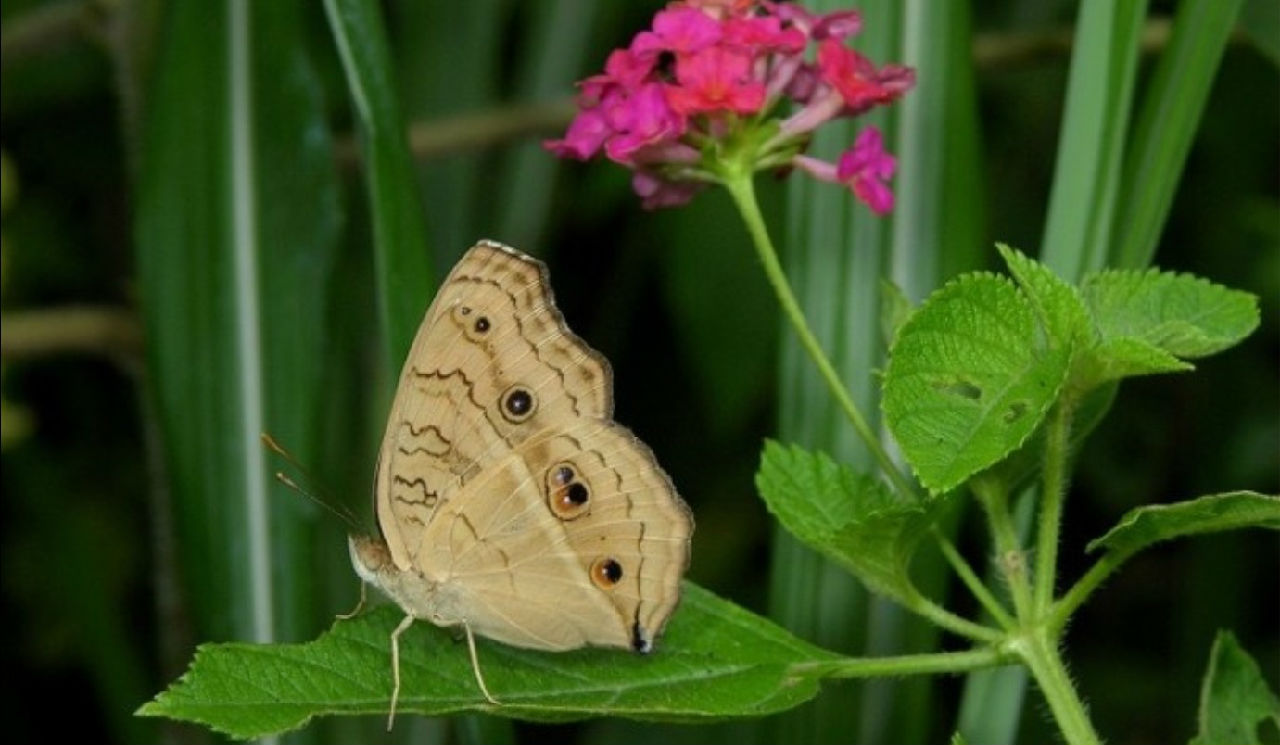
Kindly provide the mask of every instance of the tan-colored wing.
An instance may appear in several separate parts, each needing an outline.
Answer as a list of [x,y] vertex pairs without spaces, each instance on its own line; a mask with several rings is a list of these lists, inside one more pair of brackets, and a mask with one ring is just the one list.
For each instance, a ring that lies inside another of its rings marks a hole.
[[608,418],[612,412],[611,374],[607,361],[567,329],[549,288],[543,263],[499,244],[481,243],[469,250],[443,282],[420,327],[402,371],[381,447],[375,484],[375,511],[394,564],[403,570],[411,566],[422,545],[423,529],[434,513],[476,474],[505,456],[532,433],[581,417]]
[[525,440],[508,457],[467,484],[457,498],[444,505],[428,527],[419,569],[440,587],[442,622],[468,624],[476,633],[518,646],[555,651],[588,645],[625,647],[647,652],[677,605],[680,579],[688,563],[693,518],[648,449],[626,429],[609,420],[580,419]]

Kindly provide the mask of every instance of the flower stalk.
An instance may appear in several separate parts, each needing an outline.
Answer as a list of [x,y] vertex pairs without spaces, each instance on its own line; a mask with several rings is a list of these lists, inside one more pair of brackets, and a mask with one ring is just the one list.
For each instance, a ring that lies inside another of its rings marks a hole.
[[914,486],[901,472],[889,455],[853,400],[811,329],[790,285],[769,235],[755,195],[752,173],[744,166],[733,167],[731,163],[721,172],[721,182],[729,192],[744,221],[767,278],[778,299],[784,314],[838,404],[896,490],[905,497],[913,497],[916,493]]

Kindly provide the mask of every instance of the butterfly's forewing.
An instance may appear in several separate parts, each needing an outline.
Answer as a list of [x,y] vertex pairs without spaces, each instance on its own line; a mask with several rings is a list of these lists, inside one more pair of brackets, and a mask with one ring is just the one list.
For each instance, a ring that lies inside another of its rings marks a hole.
[[421,548],[422,528],[436,509],[453,496],[461,486],[528,436],[553,422],[578,417],[609,417],[612,409],[611,371],[605,359],[568,331],[550,293],[544,264],[498,244],[482,243],[470,249],[444,281],[417,334],[402,371],[381,448],[375,494],[377,518],[397,567],[408,568]]

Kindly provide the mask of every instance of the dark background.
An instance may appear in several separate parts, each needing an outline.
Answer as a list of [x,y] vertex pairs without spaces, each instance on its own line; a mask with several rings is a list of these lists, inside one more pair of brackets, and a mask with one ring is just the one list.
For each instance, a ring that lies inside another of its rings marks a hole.
[[[150,485],[156,455],[138,382],[146,369],[135,328],[136,288],[131,227],[130,97],[99,34],[120,5],[76,3],[80,19],[22,49],[10,45],[12,31],[52,6],[6,0],[3,6],[4,312],[5,323],[34,311],[82,306],[117,310],[121,320],[87,344],[40,353],[4,348],[3,542],[0,546],[0,616],[4,623],[5,721],[10,736],[22,741],[65,731],[103,741],[151,740],[175,734],[129,714],[168,683],[191,649],[164,649],[160,625],[184,621],[181,599],[157,596],[155,559],[171,540]],[[775,432],[776,309],[723,194],[706,194],[687,210],[642,214],[621,169],[598,164],[561,168],[552,184],[545,228],[531,251],[549,260],[559,301],[572,327],[611,359],[617,374],[617,417],[653,444],[700,519],[691,578],[754,609],[764,609],[771,523],[750,482],[762,440]],[[1108,417],[1082,451],[1066,515],[1062,556],[1064,577],[1075,577],[1089,565],[1080,548],[1132,507],[1239,488],[1276,493],[1280,440],[1277,303],[1280,293],[1280,98],[1276,62],[1249,33],[1241,33],[1226,53],[1155,259],[1162,268],[1193,273],[1262,297],[1262,327],[1241,346],[1199,363],[1196,373],[1127,381]],[[1068,659],[1100,729],[1115,743],[1183,742],[1192,733],[1200,679],[1216,628],[1230,626],[1276,686],[1280,648],[1276,537],[1253,530],[1160,545],[1134,558],[1080,613],[1067,638]],[[1034,252],[1042,231],[1065,88],[1067,53],[1049,44],[1040,53],[999,58],[977,70],[987,210],[985,235]],[[473,238],[487,234],[497,210],[481,181],[462,196],[431,197],[432,177],[469,159],[497,167],[506,146],[422,160],[428,221],[442,268]],[[1072,2],[976,3],[975,26],[985,39],[1058,31],[1072,22]],[[507,59],[494,66],[492,91],[448,91],[447,80],[419,84],[444,99],[406,104],[442,116],[514,101],[516,72]],[[313,39],[339,137],[350,132],[343,85],[322,13],[316,8]],[[653,3],[600,14],[586,75],[608,51],[646,23]],[[335,295],[336,312],[371,324],[367,256],[350,243],[342,249],[352,286]],[[433,72],[401,25],[391,24],[403,87]],[[938,680],[931,741],[950,735],[960,681]],[[733,313],[741,322],[709,344],[686,329],[691,313]],[[598,723],[561,730],[586,742],[626,742],[642,735],[626,724]],[[1029,691],[1021,731],[1026,742],[1050,738],[1038,694]],[[501,29],[454,29],[518,40],[531,9],[511,3]],[[349,232],[366,230],[353,170],[346,169]],[[351,449],[350,482],[365,484],[372,465],[362,444]],[[979,556],[986,540],[976,521],[961,532],[962,549]],[[736,255],[704,251],[713,238],[726,236],[741,249]],[[472,207],[463,216],[439,214],[465,195]],[[317,608],[317,623],[346,608]],[[551,127],[516,143],[556,134]],[[392,19],[405,8],[389,3]]]

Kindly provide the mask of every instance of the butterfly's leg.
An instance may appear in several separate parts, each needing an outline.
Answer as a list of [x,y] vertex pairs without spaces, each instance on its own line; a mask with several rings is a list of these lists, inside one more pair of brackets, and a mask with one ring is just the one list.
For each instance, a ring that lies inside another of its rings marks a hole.
[[463,625],[465,632],[475,677],[481,691],[488,702],[495,705],[500,705],[498,701],[492,696],[487,688],[479,667],[474,637],[473,633],[469,625],[464,622]]
[[365,604],[367,591],[367,583],[362,581],[360,584],[360,598],[355,608],[350,612],[343,614],[337,614],[336,617],[339,620],[348,620],[358,615]]
[[399,648],[398,642],[400,634],[410,626],[414,620],[413,615],[406,615],[390,636],[392,650],[393,688],[388,719],[387,730],[391,731],[394,719],[400,687]]

